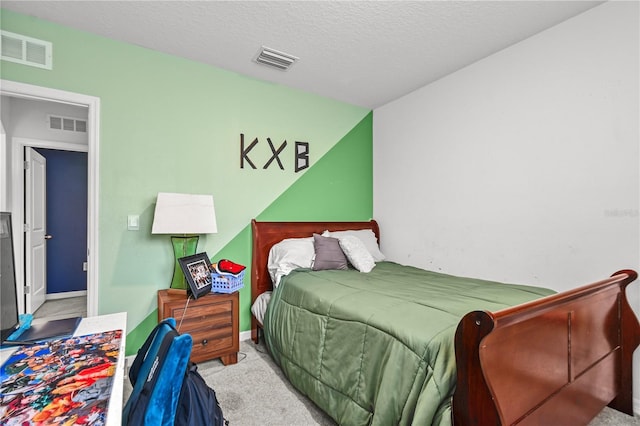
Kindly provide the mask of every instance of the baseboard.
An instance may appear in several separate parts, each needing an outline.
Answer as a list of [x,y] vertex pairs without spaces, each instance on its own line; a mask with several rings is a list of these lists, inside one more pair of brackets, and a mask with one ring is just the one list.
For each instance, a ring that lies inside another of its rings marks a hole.
[[130,355],[125,357],[125,374],[127,374],[129,366],[131,366],[133,363],[137,354],[135,355]]
[[[250,340],[251,338],[251,331],[249,330],[250,331],[245,331],[240,333],[239,336],[240,341]],[[126,359],[126,364],[124,365],[128,366],[132,364],[136,356],[135,354],[133,355],[126,356],[125,361]]]
[[88,295],[86,290],[83,291],[75,291],[56,293],[46,294],[45,299],[46,300],[52,300],[69,298],[76,297],[84,296]]

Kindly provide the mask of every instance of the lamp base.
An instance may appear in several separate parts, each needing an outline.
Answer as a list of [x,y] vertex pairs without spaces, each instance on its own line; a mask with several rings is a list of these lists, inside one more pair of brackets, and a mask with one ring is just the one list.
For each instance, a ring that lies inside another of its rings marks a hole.
[[174,270],[170,288],[179,289],[186,289],[189,287],[178,260],[180,258],[196,254],[196,250],[199,238],[197,235],[195,236],[171,236],[171,242],[172,242],[175,260]]

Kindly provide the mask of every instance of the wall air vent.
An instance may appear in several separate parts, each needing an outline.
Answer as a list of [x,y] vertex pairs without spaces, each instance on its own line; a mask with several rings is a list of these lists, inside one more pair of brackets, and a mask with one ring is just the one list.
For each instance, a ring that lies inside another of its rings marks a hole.
[[52,43],[18,34],[12,33],[4,30],[0,31],[1,41],[1,59],[25,65],[52,70]]
[[74,118],[49,115],[48,118],[48,125],[49,129],[53,130],[57,130],[77,132],[87,133],[87,124],[86,120],[78,119]]
[[290,66],[294,64],[299,58],[264,46],[263,45],[255,58],[256,62],[261,64],[275,68],[284,71],[288,70]]

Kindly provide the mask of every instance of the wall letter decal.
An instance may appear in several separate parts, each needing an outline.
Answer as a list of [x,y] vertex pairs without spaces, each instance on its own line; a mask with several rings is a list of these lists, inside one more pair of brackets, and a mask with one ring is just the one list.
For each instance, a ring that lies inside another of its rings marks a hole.
[[296,173],[309,167],[309,142],[303,142],[295,141],[295,171]]
[[283,151],[287,144],[286,139],[280,147],[276,151],[269,137],[267,140],[273,154],[272,156],[264,166],[263,169],[267,169],[268,167],[274,159],[277,160],[279,166],[281,170],[285,170],[284,169],[283,165],[279,158],[279,154]]
[[[294,152],[294,166],[295,174],[310,167],[310,142],[295,141]],[[254,138],[252,142],[247,146],[245,146],[245,137],[244,133],[240,133],[240,168],[243,169],[245,168],[245,162],[250,166],[246,168],[257,169],[254,163],[249,156],[252,151],[259,143],[258,137]],[[271,156],[263,166],[263,170],[268,169],[275,159],[280,170],[286,170],[280,156],[286,149],[288,143],[285,139],[280,146],[276,149],[271,139],[267,136],[266,139],[271,151]],[[262,146],[258,147],[258,154],[254,153],[254,158],[257,154],[260,157],[264,156]]]
[[253,169],[256,169],[256,167],[250,159],[249,160],[248,154],[258,142],[258,140],[256,137],[253,141],[245,151],[244,144],[244,134],[240,133],[241,148],[240,167],[244,169],[244,161],[246,160]]

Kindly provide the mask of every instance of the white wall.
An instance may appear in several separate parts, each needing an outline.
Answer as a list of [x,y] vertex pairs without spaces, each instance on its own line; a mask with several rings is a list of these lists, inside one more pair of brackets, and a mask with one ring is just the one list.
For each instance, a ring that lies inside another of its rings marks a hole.
[[[446,273],[543,286],[563,290],[598,280],[622,268],[640,269],[639,185],[639,74],[639,2],[608,2],[476,63],[374,111],[374,216],[381,224],[383,252],[392,260]],[[640,351],[636,351],[634,382],[636,411],[640,411]],[[640,309],[639,283],[635,283],[629,295],[637,313]]]
[[639,268],[638,209],[639,200],[638,145],[638,2],[614,2],[600,6],[483,60],[374,111],[374,211],[383,228],[382,245],[389,256],[399,261],[432,269],[510,281],[550,285],[560,290],[624,267]]
[[0,179],[0,211],[10,211],[11,207],[10,199],[11,195],[10,187],[9,183],[11,158],[11,150],[7,142],[11,136],[8,131],[7,125],[10,121],[10,115],[9,98],[2,96],[0,98]]
[[48,116],[50,115],[87,120],[89,110],[85,107],[62,103],[5,96],[0,96],[0,117],[3,130],[6,134],[4,138],[0,136],[0,211],[14,211],[11,205],[12,195],[11,171],[12,157],[12,138],[17,137],[47,141],[64,142],[78,145],[87,146],[88,142],[87,132],[74,132],[50,129],[48,125]]
[[11,120],[9,124],[12,136],[25,138],[64,142],[87,145],[88,136],[86,132],[65,131],[54,129],[50,129],[48,123],[48,116],[52,115],[83,120],[87,120],[88,109],[84,107],[48,101],[17,98],[10,98],[9,106],[11,111]]

